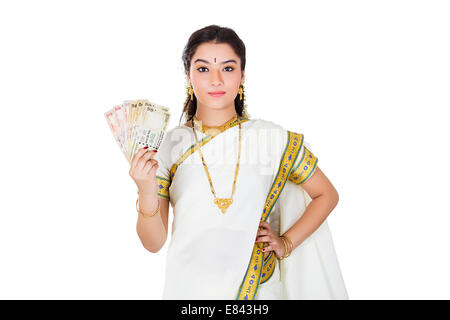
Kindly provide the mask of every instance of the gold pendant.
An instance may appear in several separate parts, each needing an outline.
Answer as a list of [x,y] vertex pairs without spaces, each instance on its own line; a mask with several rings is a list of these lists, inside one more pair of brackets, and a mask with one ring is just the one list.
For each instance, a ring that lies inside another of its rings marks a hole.
[[224,214],[228,207],[232,204],[233,200],[230,198],[216,198],[215,197],[214,202],[219,208],[222,212]]

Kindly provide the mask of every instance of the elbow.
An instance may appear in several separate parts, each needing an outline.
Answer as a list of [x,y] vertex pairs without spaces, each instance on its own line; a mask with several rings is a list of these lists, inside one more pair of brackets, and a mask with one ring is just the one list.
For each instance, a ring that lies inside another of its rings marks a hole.
[[333,187],[333,189],[326,192],[321,195],[326,202],[327,202],[330,212],[336,207],[339,201],[339,195],[335,189]]
[[337,191],[335,190],[331,193],[331,197],[332,209],[334,209],[336,207],[339,201],[339,195]]
[[153,247],[143,245],[146,250],[152,253],[158,253],[163,247],[165,243],[165,239],[162,243],[157,246],[151,246]]
[[152,253],[158,253],[162,247],[163,246],[159,247],[149,247],[144,245],[144,248],[148,251]]
[[158,253],[160,249],[156,249],[152,248],[144,247],[146,250],[152,253]]

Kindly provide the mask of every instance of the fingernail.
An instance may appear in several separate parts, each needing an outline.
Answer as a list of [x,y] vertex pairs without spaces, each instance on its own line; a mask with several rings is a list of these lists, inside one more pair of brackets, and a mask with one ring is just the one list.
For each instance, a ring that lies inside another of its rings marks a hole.
[[144,149],[148,149],[148,146],[145,146]]

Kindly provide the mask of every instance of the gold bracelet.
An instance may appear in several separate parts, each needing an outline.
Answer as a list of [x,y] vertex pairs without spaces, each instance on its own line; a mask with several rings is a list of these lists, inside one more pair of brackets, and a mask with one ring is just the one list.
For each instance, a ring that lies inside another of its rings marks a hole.
[[286,254],[288,250],[286,240],[285,241],[284,236],[280,236],[281,240],[282,239],[285,249],[284,255],[281,257],[277,259],[279,260],[283,260],[286,256]]
[[158,206],[156,210],[151,215],[147,215],[140,211],[140,208],[138,208],[138,204],[139,196],[136,201],[136,208],[137,212],[143,216],[145,219],[145,217],[149,217],[149,218],[154,216],[158,213],[160,209],[160,204],[158,199]]
[[283,235],[284,239],[285,238],[289,245],[290,249],[289,250],[289,254],[285,257],[287,257],[292,253],[293,249],[293,245],[291,240],[287,236]]

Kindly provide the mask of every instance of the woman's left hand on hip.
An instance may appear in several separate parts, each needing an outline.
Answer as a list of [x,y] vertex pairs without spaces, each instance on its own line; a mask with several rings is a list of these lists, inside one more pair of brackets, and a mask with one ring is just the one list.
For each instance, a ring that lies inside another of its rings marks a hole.
[[282,257],[285,253],[285,249],[284,244],[282,240],[273,230],[269,223],[260,220],[260,222],[255,243],[262,242],[266,243],[266,246],[261,250],[264,254],[268,254],[270,251],[274,251],[277,257],[278,258]]

